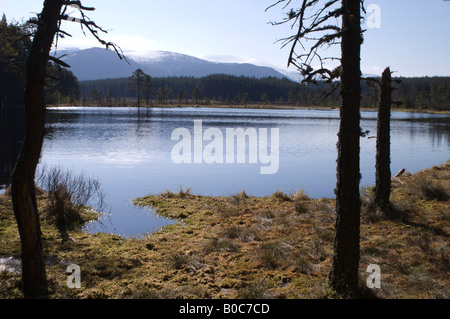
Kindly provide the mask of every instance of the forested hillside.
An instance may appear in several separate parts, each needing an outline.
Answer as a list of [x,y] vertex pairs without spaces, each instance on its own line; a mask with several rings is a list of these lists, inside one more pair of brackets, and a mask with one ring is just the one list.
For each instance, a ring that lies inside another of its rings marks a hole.
[[[208,103],[212,101],[235,105],[239,104],[244,105],[254,103],[276,104],[280,105],[285,104],[297,106],[339,106],[339,98],[336,90],[331,85],[323,83],[316,85],[303,86],[288,79],[280,79],[272,77],[259,79],[247,77],[238,77],[218,74],[201,78],[185,77],[152,78],[151,104],[185,104],[192,100],[196,100],[192,93],[196,90],[199,94],[200,103]],[[401,83],[394,83],[393,100],[402,103],[401,108],[413,109],[450,110],[450,77],[422,77],[420,78],[397,78]],[[80,82],[82,99],[86,103],[124,103],[124,98],[128,100],[135,98],[136,92],[130,88],[130,82],[128,78],[122,78]],[[363,81],[362,96],[362,107],[377,107],[378,92]]]
[[24,75],[25,65],[27,53],[31,46],[31,42],[28,38],[22,39],[28,30],[25,26],[14,23],[9,25],[4,14],[0,22],[0,107],[8,106],[23,105]]
[[[31,41],[28,36],[34,27],[30,24],[8,23],[5,14],[0,21],[0,107],[6,107],[19,106],[23,105],[24,92],[25,86],[25,68],[26,62],[31,45]],[[79,84],[77,79],[70,70],[58,67],[53,63],[48,63],[46,89],[46,102],[49,104],[69,104],[79,100],[80,96],[80,91]]]

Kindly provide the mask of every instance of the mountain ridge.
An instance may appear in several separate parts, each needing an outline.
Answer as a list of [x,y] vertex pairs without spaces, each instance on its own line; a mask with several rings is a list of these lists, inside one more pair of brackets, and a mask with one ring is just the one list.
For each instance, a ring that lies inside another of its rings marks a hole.
[[70,69],[80,81],[129,77],[135,70],[139,68],[153,77],[160,77],[183,76],[203,77],[213,74],[224,74],[238,76],[244,76],[260,78],[268,77],[285,78],[290,78],[289,76],[273,68],[267,66],[263,66],[247,63],[214,62],[188,55],[180,53],[168,51],[147,51],[146,54],[132,53],[125,53],[125,60],[120,60],[114,51],[98,48],[91,48],[82,50],[62,50],[58,51],[58,55],[66,55],[61,59],[72,67]]

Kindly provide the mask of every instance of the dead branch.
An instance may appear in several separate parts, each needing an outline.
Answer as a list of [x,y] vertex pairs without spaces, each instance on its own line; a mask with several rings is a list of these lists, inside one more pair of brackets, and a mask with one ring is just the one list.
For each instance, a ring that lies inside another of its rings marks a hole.
[[[119,59],[124,60],[129,63],[126,58],[121,48],[117,45],[115,43],[106,41],[100,37],[99,33],[108,33],[108,31],[99,26],[86,15],[84,11],[93,11],[96,9],[92,7],[87,7],[83,6],[81,1],[62,1],[64,7],[60,15],[59,21],[58,32],[58,36],[72,36],[63,30],[62,32],[60,25],[62,21],[74,22],[79,23],[82,31],[86,35],[84,29],[88,30],[90,34],[94,36],[98,42],[105,46],[106,49],[113,49],[119,58]],[[72,7],[78,9],[81,16],[81,18],[72,17],[66,14],[68,7]],[[58,38],[55,44],[57,45]]]
[[82,5],[81,1],[63,1],[63,5],[67,6],[65,7],[69,6],[77,8],[80,10],[89,11],[95,11],[95,8],[91,7],[86,7]]
[[[318,79],[330,82],[337,78],[335,70],[330,70],[325,67],[324,62],[331,60],[341,60],[337,57],[322,57],[318,51],[324,47],[328,47],[335,44],[339,44],[342,37],[342,31],[340,26],[336,20],[343,15],[342,5],[336,6],[341,0],[329,0],[322,5],[319,9],[315,10],[315,6],[322,0],[302,0],[301,5],[299,9],[290,9],[284,21],[271,23],[277,25],[291,23],[291,28],[297,28],[297,32],[293,35],[280,40],[283,48],[288,45],[291,45],[288,61],[288,66],[293,65],[298,69],[304,77],[303,82],[312,83],[317,83]],[[284,4],[283,9],[287,8],[290,4],[292,0],[280,0],[268,7],[267,10],[282,3]],[[321,65],[314,71],[311,66],[316,59]],[[301,46],[301,53],[297,53],[297,46]],[[306,47],[307,42],[312,43]],[[309,13],[314,9],[314,13]]]
[[70,65],[69,65],[58,58],[51,56],[49,56],[49,60],[52,61],[57,64],[64,67],[69,68],[70,68]]

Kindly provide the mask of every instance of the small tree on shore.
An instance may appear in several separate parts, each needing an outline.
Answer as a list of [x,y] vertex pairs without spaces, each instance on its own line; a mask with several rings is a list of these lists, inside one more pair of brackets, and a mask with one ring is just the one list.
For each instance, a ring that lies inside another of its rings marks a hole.
[[146,79],[146,75],[140,68],[136,70],[135,70],[131,76],[129,78],[129,89],[132,91],[136,91],[137,97],[137,105],[140,106],[141,102],[142,94]]
[[146,104],[148,106],[152,94],[153,88],[153,84],[151,76],[147,74],[145,74],[144,79],[144,83],[143,87]]
[[185,94],[183,90],[181,89],[180,89],[177,95],[177,99],[179,103],[180,104],[181,104],[183,99],[185,99]]
[[196,104],[198,104],[198,101],[201,97],[201,93],[199,89],[197,88],[199,87],[195,87],[193,90],[192,94],[192,98],[194,99]]

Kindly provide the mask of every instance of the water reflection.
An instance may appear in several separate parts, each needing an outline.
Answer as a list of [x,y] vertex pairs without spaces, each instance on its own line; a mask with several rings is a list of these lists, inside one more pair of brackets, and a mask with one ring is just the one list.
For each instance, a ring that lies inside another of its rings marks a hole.
[[[311,197],[333,197],[336,180],[336,147],[340,113],[336,110],[269,110],[194,108],[57,108],[48,110],[47,129],[41,163],[50,166],[59,165],[72,170],[76,173],[81,172],[100,180],[107,195],[106,200],[111,209],[111,215],[100,223],[91,224],[88,230],[92,232],[103,231],[127,235],[142,234],[172,222],[158,217],[150,210],[137,208],[130,204],[130,199],[152,193],[159,193],[168,190],[177,191],[180,186],[189,187],[193,193],[208,195],[232,195],[244,190],[250,195],[261,196],[268,195],[278,190],[288,193],[303,189]],[[171,150],[176,142],[171,140],[172,130],[182,127],[193,130],[194,120],[202,120],[203,129],[213,127],[225,132],[226,128],[280,128],[280,164],[278,173],[273,175],[260,175],[260,164],[175,164],[171,158]],[[393,112],[391,125],[392,173],[404,168],[412,172],[449,161],[450,139],[450,117],[442,115]],[[361,185],[373,185],[375,170],[375,139],[361,138]],[[376,112],[362,112],[362,129],[370,131],[369,137],[376,134]]]

